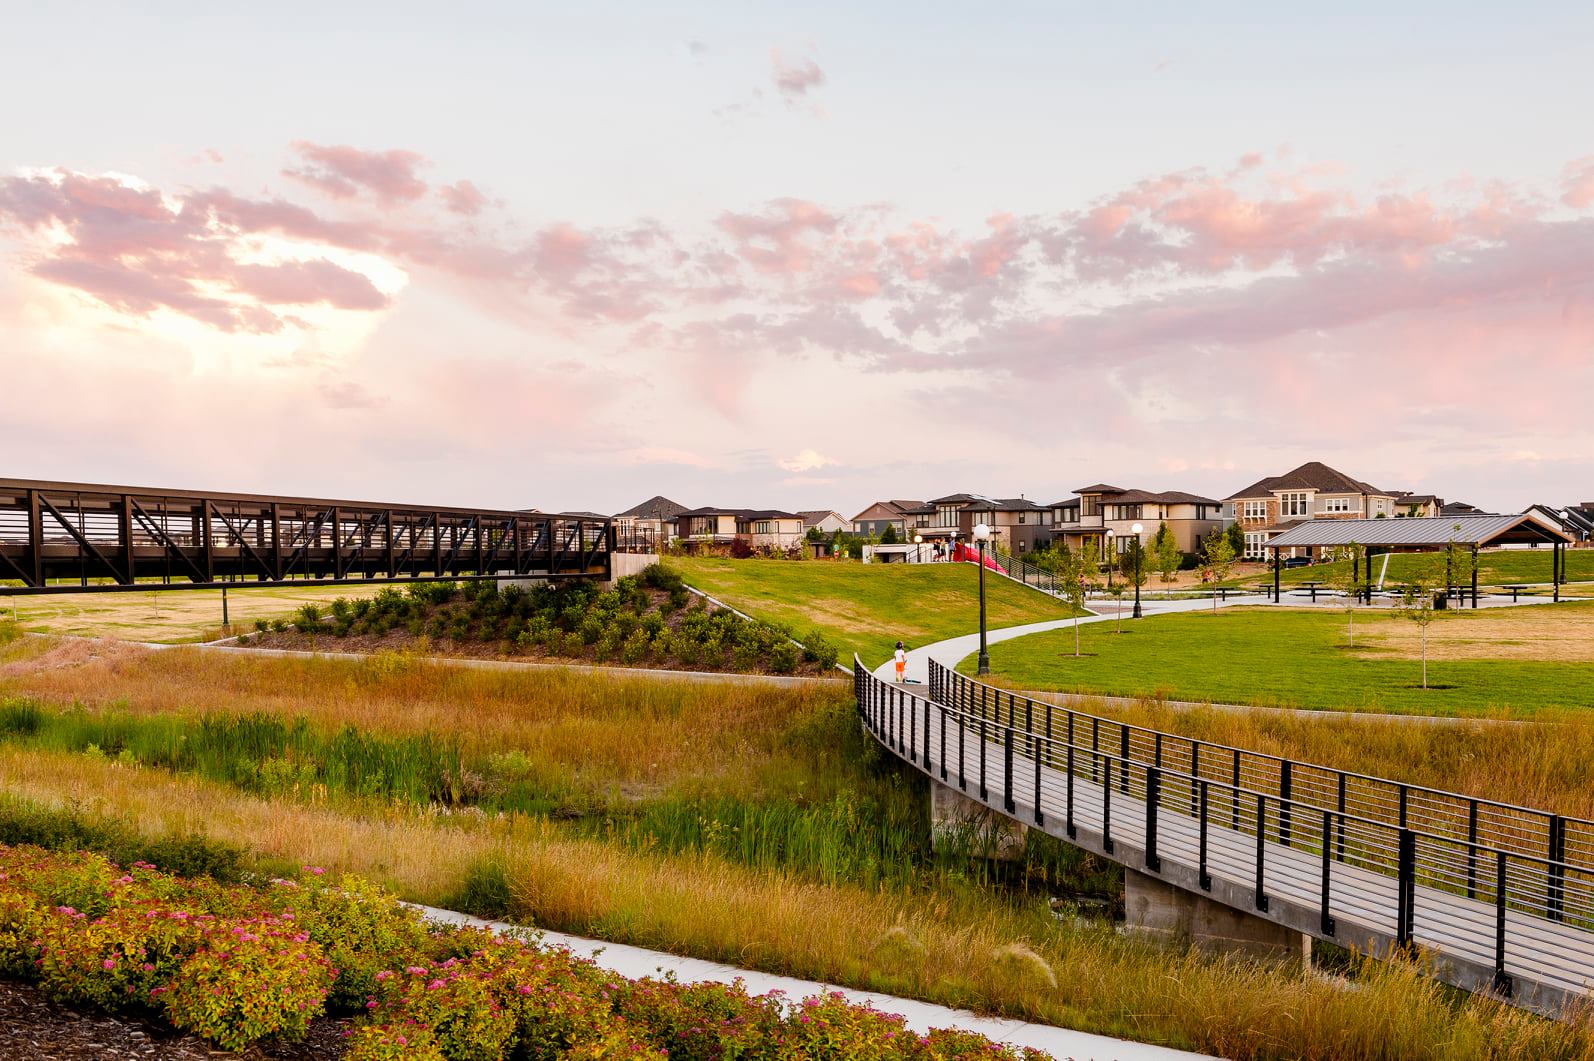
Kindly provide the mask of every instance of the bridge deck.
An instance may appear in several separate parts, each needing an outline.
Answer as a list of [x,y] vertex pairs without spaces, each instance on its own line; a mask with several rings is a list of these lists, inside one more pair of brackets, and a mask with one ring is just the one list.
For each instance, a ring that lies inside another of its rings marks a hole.
[[[1148,782],[1132,762],[1130,784],[1124,786],[1123,759],[1076,746],[1070,776],[1067,743],[1024,732],[1013,735],[1011,805],[1008,801],[1006,729],[987,720],[982,742],[979,720],[868,676],[860,680],[865,725],[884,747],[935,779],[1012,818],[1142,872],[1243,911],[1340,944],[1386,955],[1401,941],[1401,876],[1379,869],[1382,851],[1369,829],[1353,821],[1341,848],[1338,816],[1306,817],[1306,808],[1292,807],[1287,826],[1279,816],[1279,801],[1263,798],[1262,843],[1258,845],[1256,806],[1250,794],[1206,784],[1205,859],[1202,855],[1201,787],[1187,777],[1157,776],[1155,830],[1148,829]],[[1494,893],[1496,862],[1487,860],[1487,887],[1468,899],[1458,863],[1448,875],[1438,845],[1429,845],[1424,859],[1437,867],[1426,883],[1414,882],[1406,908],[1410,926],[1403,937],[1432,954],[1435,975],[1459,986],[1484,991],[1500,983],[1520,1005],[1552,1013],[1589,994],[1594,972],[1594,932],[1520,908],[1514,890],[1544,889],[1545,881],[1514,866],[1509,870],[1503,934]],[[1509,983],[1498,980],[1496,948],[1503,937],[1503,967]],[[1326,830],[1331,858],[1322,858]],[[1258,903],[1259,855],[1262,902]],[[1326,867],[1328,903],[1323,905]]]

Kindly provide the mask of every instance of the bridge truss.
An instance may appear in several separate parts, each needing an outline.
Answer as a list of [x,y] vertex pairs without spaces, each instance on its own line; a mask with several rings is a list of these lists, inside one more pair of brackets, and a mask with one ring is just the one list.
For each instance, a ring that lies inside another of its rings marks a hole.
[[373,503],[280,496],[194,492],[0,478],[0,595],[216,587],[244,582],[277,583],[301,579],[339,583],[527,577],[566,578],[609,577],[612,540],[610,521],[598,516]]

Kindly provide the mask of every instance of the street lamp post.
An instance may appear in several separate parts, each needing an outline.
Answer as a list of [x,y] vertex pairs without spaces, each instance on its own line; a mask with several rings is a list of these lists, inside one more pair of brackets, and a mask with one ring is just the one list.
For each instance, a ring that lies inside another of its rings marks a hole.
[[989,662],[987,641],[986,616],[985,565],[986,545],[991,535],[991,529],[986,523],[979,523],[973,529],[973,534],[978,543],[979,569],[979,592],[980,606],[979,627],[980,635],[977,665],[977,674],[982,676],[989,674]]
[[915,552],[915,562],[922,563],[922,548],[923,538],[922,534],[916,534],[913,540],[916,547]]
[[1131,530],[1134,536],[1133,543],[1133,557],[1135,600],[1132,615],[1133,620],[1142,618],[1141,595],[1142,567],[1142,554],[1141,537],[1143,530],[1143,525],[1138,522],[1132,525]]

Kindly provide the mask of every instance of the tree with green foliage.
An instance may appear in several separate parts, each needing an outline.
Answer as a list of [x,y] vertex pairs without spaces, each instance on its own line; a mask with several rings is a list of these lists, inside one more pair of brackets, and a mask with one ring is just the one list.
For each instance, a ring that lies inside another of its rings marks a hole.
[[1246,546],[1244,529],[1240,522],[1236,520],[1228,525],[1226,529],[1222,532],[1229,542],[1234,555],[1237,559],[1244,556]]
[[899,540],[895,525],[896,524],[888,523],[882,532],[879,539],[879,544],[886,545],[897,544]]
[[1108,593],[1114,598],[1116,606],[1115,617],[1115,633],[1121,633],[1121,623],[1123,607],[1123,600],[1128,588],[1121,582],[1117,582],[1108,588]]
[[1056,579],[1058,587],[1064,598],[1074,609],[1075,657],[1081,656],[1079,627],[1081,614],[1085,611],[1086,597],[1094,564],[1087,557],[1084,550],[1065,550],[1057,559]]
[[1217,610],[1219,594],[1217,590],[1218,585],[1227,579],[1236,557],[1234,550],[1227,535],[1223,532],[1213,531],[1204,538],[1201,544],[1200,567],[1203,582],[1212,587],[1212,606],[1214,615]]
[[1421,631],[1422,689],[1427,690],[1427,631],[1435,618],[1434,597],[1439,580],[1431,570],[1419,570],[1413,574],[1411,581],[1406,585],[1398,601],[1397,607],[1402,616],[1418,625]]
[[1353,541],[1337,551],[1336,559],[1343,568],[1329,580],[1331,586],[1343,593],[1342,606],[1347,615],[1347,647],[1354,647],[1354,614],[1370,583],[1367,550],[1358,543]]
[[1149,566],[1157,571],[1163,584],[1172,583],[1183,559],[1174,535],[1166,521],[1162,521],[1150,544],[1148,551]]

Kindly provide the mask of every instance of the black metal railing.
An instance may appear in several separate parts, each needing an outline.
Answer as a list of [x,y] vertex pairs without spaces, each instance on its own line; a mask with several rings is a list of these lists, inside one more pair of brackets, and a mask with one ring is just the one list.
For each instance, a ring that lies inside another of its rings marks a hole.
[[1277,919],[1274,897],[1310,912],[1310,923],[1291,926],[1348,944],[1422,945],[1446,957],[1436,973],[1461,986],[1494,990],[1545,1010],[1586,994],[1594,969],[1594,882],[1589,863],[1589,823],[1545,812],[1309,764],[1131,726],[984,685],[932,662],[928,697],[876,678],[855,662],[856,691],[865,726],[888,748],[932,777],[1012,816],[1078,842],[1088,840],[1111,858],[1150,873],[1179,870],[1190,887]]

